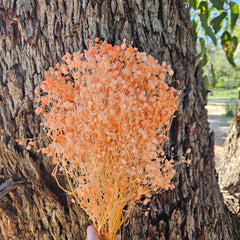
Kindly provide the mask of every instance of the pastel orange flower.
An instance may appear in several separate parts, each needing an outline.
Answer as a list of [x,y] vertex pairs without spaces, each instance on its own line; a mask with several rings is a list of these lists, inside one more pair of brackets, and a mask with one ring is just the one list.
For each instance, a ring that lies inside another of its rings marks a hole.
[[106,240],[114,240],[119,228],[129,215],[133,205],[145,196],[146,197],[143,203],[147,205],[152,194],[174,187],[171,181],[174,176],[173,162],[165,158],[161,150],[168,138],[168,134],[174,114],[178,107],[178,96],[182,93],[163,82],[173,74],[171,67],[164,62],[160,66],[153,57],[139,51],[131,46],[127,47],[125,42],[120,46],[113,46],[105,41],[100,45],[98,37],[94,43],[90,41],[89,49],[81,53],[67,54],[62,58],[65,63],[56,65],[56,70],[51,67],[45,74],[46,79],[41,84],[41,94],[40,98],[42,106],[36,109],[37,114],[44,113],[45,120],[43,123],[52,142],[41,151],[54,159],[52,163],[57,165],[53,173],[57,180],[57,170],[61,169],[61,174],[65,174],[70,188],[68,192],[74,195],[93,222],[99,237]]

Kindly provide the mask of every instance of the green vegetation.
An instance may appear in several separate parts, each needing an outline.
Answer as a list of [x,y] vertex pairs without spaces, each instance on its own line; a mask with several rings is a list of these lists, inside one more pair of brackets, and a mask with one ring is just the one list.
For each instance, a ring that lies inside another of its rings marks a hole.
[[226,114],[221,114],[220,116],[223,118],[230,118],[227,122],[230,124],[232,124],[233,120],[233,117],[232,119],[233,116],[229,116]]
[[238,89],[236,88],[240,87],[240,79],[237,81],[229,81],[221,79],[217,81],[215,86],[214,89],[214,90],[219,89],[223,89],[221,90],[227,89],[229,90],[234,89]]
[[233,120],[234,119],[231,119],[227,121],[229,122],[227,123],[232,124]]
[[209,94],[208,97],[215,98],[233,98],[237,99],[238,95],[238,88],[234,88],[232,89],[213,89],[212,91],[212,95]]
[[232,0],[185,0],[186,4],[190,7],[191,11],[192,27],[193,25],[194,33],[195,37],[198,42],[200,50],[202,57],[202,66],[204,67],[212,56],[209,52],[211,48],[208,43],[208,39],[211,39],[212,45],[217,47],[218,43],[219,42],[224,53],[225,57],[231,65],[236,67],[235,59],[238,45],[238,41],[239,37],[236,33],[235,28],[238,23],[239,15],[239,8],[238,1]]
[[[206,42],[208,57],[208,61],[204,67],[203,70],[204,70],[205,78],[205,85],[206,87],[211,89],[220,88],[225,88],[240,87],[240,61],[239,63],[240,55],[240,46],[238,46],[235,52],[234,57],[236,65],[235,67],[230,64],[226,59],[225,53],[222,50],[220,46],[215,46],[211,43],[212,42],[207,40]],[[240,40],[240,21],[239,21],[235,28],[234,33]]]
[[[232,115],[228,115],[227,113],[219,115],[223,118],[230,118],[234,117]],[[232,119],[231,119],[227,122],[229,123],[232,123]]]
[[[184,0],[191,10],[191,18],[197,45],[196,50],[197,54],[201,54],[203,71],[204,73],[204,81],[206,89],[225,88],[232,88],[240,86],[240,47],[239,43],[240,35],[240,24],[239,17],[240,13],[239,4],[239,0]],[[227,96],[216,96],[219,97],[229,97],[227,93]]]

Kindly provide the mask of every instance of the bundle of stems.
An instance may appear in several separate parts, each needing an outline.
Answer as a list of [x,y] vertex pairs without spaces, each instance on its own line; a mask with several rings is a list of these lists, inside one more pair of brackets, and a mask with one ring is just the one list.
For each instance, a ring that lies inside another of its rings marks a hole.
[[43,113],[45,118],[43,123],[51,140],[49,146],[41,150],[52,158],[55,166],[53,174],[57,181],[60,174],[66,176],[69,187],[68,192],[73,195],[92,220],[100,240],[114,240],[118,230],[123,223],[127,219],[134,204],[142,199],[146,205],[153,193],[157,193],[173,187],[171,180],[175,173],[173,166],[173,160],[166,160],[162,148],[167,139],[168,131],[178,105],[178,97],[180,92],[166,84],[164,80],[173,74],[171,67],[164,62],[160,65],[153,57],[130,46],[126,46],[125,42],[120,46],[113,46],[105,41],[100,45],[98,38],[94,42],[90,42],[89,49],[81,53],[74,53],[72,57],[68,52],[62,59],[65,63],[57,64],[55,68],[51,68],[45,73],[46,79],[41,83],[40,88],[35,91],[42,106],[36,109],[37,114]]

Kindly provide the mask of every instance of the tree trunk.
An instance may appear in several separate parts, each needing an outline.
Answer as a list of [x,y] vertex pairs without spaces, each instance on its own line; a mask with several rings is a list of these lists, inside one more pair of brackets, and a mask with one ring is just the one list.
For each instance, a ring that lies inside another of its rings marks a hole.
[[227,205],[232,212],[240,216],[240,104],[238,108],[234,117],[228,133],[228,136],[226,140],[224,152],[225,152],[224,158],[224,162],[219,167],[219,179],[220,187],[223,193],[224,199]]
[[218,186],[213,157],[213,134],[209,134],[206,109],[206,90],[204,89],[200,62],[195,55],[195,43],[190,23],[189,11],[181,0],[163,0],[159,1],[147,0],[130,1],[115,0],[0,0],[0,108],[1,112],[0,119],[1,146],[0,153],[0,179],[1,183],[0,192],[0,239],[86,239],[85,230],[89,222],[87,217],[77,204],[72,203],[71,198],[59,189],[51,176],[52,165],[50,160],[36,153],[37,148],[47,143],[43,138],[33,151],[26,151],[16,143],[15,139],[45,137],[39,124],[42,119],[33,112],[37,105],[34,90],[43,79],[44,71],[57,63],[66,52],[84,51],[88,44],[88,39],[98,37],[113,44],[120,44],[124,38],[140,50],[152,55],[153,57],[172,65],[175,72],[175,78],[181,82],[178,86],[176,82],[170,83],[183,91],[179,111],[173,123],[170,134],[170,139],[166,147],[166,152],[178,161],[178,156],[183,155],[188,147],[192,149],[191,157],[192,163],[188,169],[184,164],[176,165],[175,189],[154,197],[147,207],[151,208],[150,214],[145,217],[137,208],[122,230],[122,239],[126,240],[133,239],[137,240],[146,239],[240,239],[239,220],[226,209]]

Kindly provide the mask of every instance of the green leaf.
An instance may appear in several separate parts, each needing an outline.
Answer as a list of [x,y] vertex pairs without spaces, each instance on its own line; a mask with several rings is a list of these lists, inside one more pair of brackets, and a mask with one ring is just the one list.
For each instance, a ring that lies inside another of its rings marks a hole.
[[233,54],[230,54],[226,53],[227,61],[228,59],[229,63],[235,67],[236,67],[236,64],[234,63]]
[[209,17],[208,5],[207,2],[203,1],[201,2],[200,3],[198,8],[200,11],[200,18],[202,25],[202,26],[207,25]]
[[206,1],[202,1],[202,3],[201,1],[198,8],[200,11],[200,16],[201,24],[205,31],[206,35],[208,35],[212,40],[215,46],[216,44],[217,46],[217,41],[216,37],[211,28],[211,27],[208,26],[209,15],[210,15],[208,8],[208,3]]
[[202,59],[202,67],[203,67],[207,64],[208,60],[207,54],[205,52]]
[[205,30],[206,35],[207,35],[212,39],[212,43],[213,42],[216,47],[217,45],[217,41],[216,37],[211,28],[212,27],[207,26],[203,26]]
[[193,21],[192,24],[192,25],[194,32],[194,36],[196,40],[198,37],[198,31],[197,27],[198,25],[197,21]]
[[216,35],[217,32],[218,33],[221,28],[222,27],[224,18],[228,15],[227,14],[226,12],[222,12],[220,16],[219,14],[219,16],[214,18],[213,20],[212,18],[211,25],[212,25]]
[[210,0],[214,8],[219,9],[217,10],[222,10],[223,8],[223,2],[220,0]]
[[205,14],[208,10],[208,3],[205,1],[201,1],[198,8],[199,9],[201,14]]
[[234,53],[237,48],[238,44],[238,39],[235,35],[233,38],[232,36],[231,42],[231,46],[233,50]]
[[226,53],[229,47],[231,40],[231,36],[229,32],[225,31],[222,35],[221,38],[221,42],[224,52]]
[[199,39],[201,47],[201,52],[204,53],[206,52],[205,43],[205,39],[203,38],[201,38]]
[[227,31],[226,31],[222,34],[221,39],[221,41],[222,43],[226,41],[231,39],[231,34]]
[[197,0],[189,0],[189,5],[191,9],[192,7],[195,11],[197,8]]
[[239,7],[237,3],[231,2],[230,1],[231,15],[231,30],[233,30],[235,26],[238,19],[239,13]]
[[236,49],[237,49],[238,43],[238,38],[235,36],[231,37],[231,34],[229,32],[226,31],[222,34],[221,38],[221,42],[223,49],[226,54],[227,59],[231,65],[236,66],[236,64],[234,62],[233,56]]

